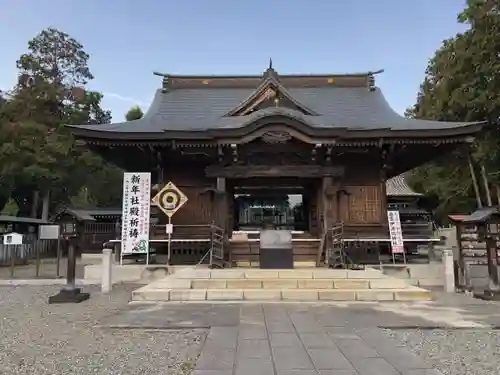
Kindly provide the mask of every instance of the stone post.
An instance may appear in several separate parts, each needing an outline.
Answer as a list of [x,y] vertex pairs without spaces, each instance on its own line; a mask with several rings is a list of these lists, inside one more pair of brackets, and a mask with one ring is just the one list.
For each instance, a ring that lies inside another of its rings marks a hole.
[[442,252],[443,271],[444,273],[443,277],[444,285],[444,291],[448,293],[455,293],[456,290],[455,285],[455,275],[454,268],[453,251],[450,249],[443,249]]
[[[115,256],[115,260],[118,264],[120,262],[121,256],[121,242],[117,242],[114,246]],[[115,239],[120,240],[121,240],[121,224],[118,220],[115,224]]]
[[102,278],[101,291],[104,293],[109,293],[112,289],[112,250],[104,248],[102,254]]

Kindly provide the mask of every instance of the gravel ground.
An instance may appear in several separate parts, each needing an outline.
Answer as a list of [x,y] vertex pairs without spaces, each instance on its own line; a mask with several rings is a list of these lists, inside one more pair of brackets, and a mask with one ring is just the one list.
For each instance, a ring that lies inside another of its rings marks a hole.
[[128,303],[131,291],[137,286],[119,285],[110,296],[101,294],[97,289],[86,287],[86,291],[91,291],[91,300],[79,304],[47,305],[48,296],[57,293],[60,287],[34,287],[30,286],[14,287],[0,287],[0,375],[22,374],[44,375],[73,374],[140,375],[155,374],[182,375],[189,374],[201,349],[206,333],[201,331],[185,330],[180,331],[106,330],[93,327],[103,318],[118,311]]
[[487,375],[500,374],[500,332],[488,330],[459,329],[451,330],[385,330],[386,334],[405,344],[408,348],[427,360],[446,375]]

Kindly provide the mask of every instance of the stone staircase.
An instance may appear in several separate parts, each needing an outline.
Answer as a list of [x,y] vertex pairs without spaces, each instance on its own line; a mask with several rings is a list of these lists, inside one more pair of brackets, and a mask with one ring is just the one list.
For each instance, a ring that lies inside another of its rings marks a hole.
[[431,300],[431,295],[429,291],[407,284],[405,280],[389,277],[374,269],[369,269],[357,271],[314,268],[313,269],[285,270],[237,269],[206,269],[193,267],[182,269],[163,279],[155,281],[148,285],[133,291],[132,301],[154,301],[158,302],[173,301],[309,301],[413,301]]

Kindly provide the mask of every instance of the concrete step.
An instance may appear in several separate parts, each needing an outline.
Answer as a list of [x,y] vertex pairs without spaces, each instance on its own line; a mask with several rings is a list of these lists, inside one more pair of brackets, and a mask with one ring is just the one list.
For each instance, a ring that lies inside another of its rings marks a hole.
[[[241,268],[259,268],[260,266],[260,262],[258,261],[235,261],[236,267]],[[295,261],[294,264],[294,268],[297,269],[297,268],[301,269],[306,268],[313,268],[317,265],[315,261]]]
[[390,278],[368,279],[309,279],[281,278],[259,279],[244,278],[240,279],[203,279],[199,278],[195,279],[181,279],[173,277],[159,280],[150,284],[152,288],[165,289],[237,289],[235,290],[244,289],[339,289],[354,290],[377,289],[404,289],[410,286],[402,279]]
[[270,269],[254,269],[250,268],[244,269],[239,268],[229,269],[211,269],[191,267],[175,271],[175,276],[179,279],[272,279],[358,279],[378,279],[391,278],[385,275],[381,271],[369,268],[365,270],[351,270],[318,268],[282,270]]
[[193,302],[206,301],[226,301],[224,302],[239,301],[424,301],[432,299],[429,291],[415,287],[411,287],[404,289],[390,289],[382,290],[366,289],[362,290],[348,289],[326,289],[322,290],[314,289],[156,289],[146,286],[133,292],[132,297],[133,301],[165,302],[170,301],[189,301]]
[[390,277],[377,270],[369,269],[360,271],[323,269],[313,268],[309,269],[289,270],[233,269],[212,269],[188,267],[183,269],[179,269],[173,274],[163,279],[155,281],[148,285],[133,292],[133,301],[290,301],[404,301],[427,300],[431,298],[430,292],[410,285],[404,280]]

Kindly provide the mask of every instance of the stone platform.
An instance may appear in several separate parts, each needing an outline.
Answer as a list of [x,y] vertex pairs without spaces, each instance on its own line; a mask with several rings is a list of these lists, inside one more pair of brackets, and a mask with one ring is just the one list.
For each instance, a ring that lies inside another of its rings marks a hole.
[[169,301],[187,301],[194,302],[199,301],[261,301],[422,301],[431,299],[431,294],[427,290],[409,285],[403,280],[388,276],[377,270],[369,268],[365,270],[335,270],[318,268],[294,270],[226,269],[207,269],[191,267],[179,270],[176,273],[133,291],[132,301],[164,302]]

